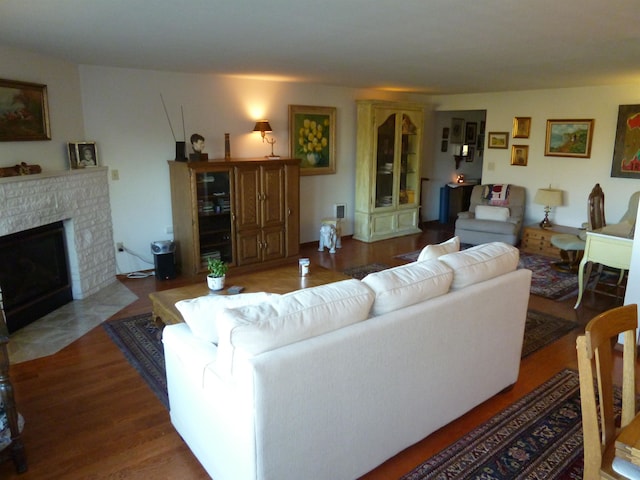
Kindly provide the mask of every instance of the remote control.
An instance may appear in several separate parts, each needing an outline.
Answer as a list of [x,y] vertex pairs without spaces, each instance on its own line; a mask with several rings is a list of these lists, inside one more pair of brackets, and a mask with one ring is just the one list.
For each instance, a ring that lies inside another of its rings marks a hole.
[[230,294],[238,294],[244,290],[244,287],[240,286],[232,286],[227,289],[227,292]]

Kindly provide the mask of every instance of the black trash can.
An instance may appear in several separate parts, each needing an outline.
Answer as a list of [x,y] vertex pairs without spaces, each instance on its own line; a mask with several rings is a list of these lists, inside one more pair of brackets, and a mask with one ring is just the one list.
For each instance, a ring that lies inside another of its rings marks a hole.
[[154,255],[154,259],[155,275],[157,279],[164,280],[174,279],[176,276],[175,251],[175,242],[168,240],[163,241],[155,241],[151,243],[151,250]]

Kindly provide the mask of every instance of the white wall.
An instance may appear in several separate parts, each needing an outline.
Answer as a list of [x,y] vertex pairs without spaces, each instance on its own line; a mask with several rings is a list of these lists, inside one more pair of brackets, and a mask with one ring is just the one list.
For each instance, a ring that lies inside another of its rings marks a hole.
[[47,85],[48,103],[50,116],[51,140],[36,141],[0,142],[0,167],[12,166],[22,162],[40,165],[44,171],[65,170],[69,168],[66,143],[81,140],[84,136],[84,129],[80,93],[80,83],[77,65],[57,59],[0,45],[0,63],[2,67],[1,78],[11,80],[43,84]]
[[[482,178],[485,183],[511,183],[524,186],[527,190],[526,222],[533,223],[543,218],[543,206],[531,203],[537,189],[550,186],[563,190],[565,205],[554,210],[551,216],[552,222],[579,227],[586,218],[587,197],[596,182],[600,184],[605,193],[605,208],[607,223],[616,223],[627,209],[630,194],[640,189],[640,180],[610,177],[617,121],[618,106],[622,104],[640,104],[640,84],[623,86],[611,86],[464,95],[438,96],[432,98],[438,111],[461,110],[487,110],[486,131],[509,132],[509,150],[489,149],[485,147]],[[544,150],[547,119],[586,119],[595,118],[595,123],[591,157],[587,159],[562,157],[544,157]],[[511,137],[512,123],[515,116],[532,117],[531,134],[529,139],[516,139],[516,143],[530,146],[528,163],[526,167],[510,165],[510,148],[514,141]]]
[[[337,110],[337,155],[335,175],[306,176],[301,178],[301,243],[317,240],[321,217],[332,216],[334,203],[346,203],[347,218],[344,233],[351,234],[354,203],[355,167],[356,98],[385,98],[378,92],[325,86],[252,80],[221,76],[150,71],[92,66],[81,66],[82,100],[87,138],[97,141],[101,164],[118,171],[119,180],[110,179],[114,239],[149,260],[154,261],[149,249],[150,241],[173,238],[166,228],[172,225],[168,169],[166,161],[175,157],[174,140],[160,98],[162,93],[177,140],[183,140],[181,105],[184,113],[186,138],[196,131],[204,136],[209,159],[224,157],[224,133],[230,133],[232,156],[240,158],[259,157],[270,153],[269,145],[261,142],[259,134],[251,132],[257,118],[268,118],[274,131],[272,135],[277,140],[274,153],[288,156],[288,104],[334,106]],[[117,257],[120,271],[126,272],[150,267],[133,256],[121,252]]]

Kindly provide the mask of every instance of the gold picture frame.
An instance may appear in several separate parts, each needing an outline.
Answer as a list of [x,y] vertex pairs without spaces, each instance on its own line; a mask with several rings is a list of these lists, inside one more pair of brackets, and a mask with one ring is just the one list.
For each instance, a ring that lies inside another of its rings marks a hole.
[[0,141],[18,141],[51,140],[48,106],[47,85],[33,83],[0,79]]
[[510,164],[517,166],[528,166],[528,161],[529,145],[512,145],[511,152],[511,159]]
[[560,120],[547,120],[544,156],[578,157],[576,158],[590,158],[594,126],[594,119],[569,120],[564,119]]
[[529,138],[530,134],[531,122],[531,117],[514,117],[513,124],[512,134],[512,138]]
[[508,145],[509,133],[507,132],[488,132],[488,137],[487,148],[496,149],[507,149]]
[[328,107],[293,105],[289,105],[289,123],[290,157],[300,159],[300,175],[336,174],[336,107]]

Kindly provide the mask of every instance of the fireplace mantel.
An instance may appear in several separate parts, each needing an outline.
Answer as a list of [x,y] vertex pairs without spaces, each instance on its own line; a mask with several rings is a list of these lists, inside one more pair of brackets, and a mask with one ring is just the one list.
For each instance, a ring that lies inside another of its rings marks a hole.
[[40,174],[0,178],[0,236],[11,234],[59,221],[64,223],[73,294],[75,299],[82,299],[96,292],[114,281],[116,271],[108,184],[107,177],[108,167],[96,167],[66,171],[44,172]]

